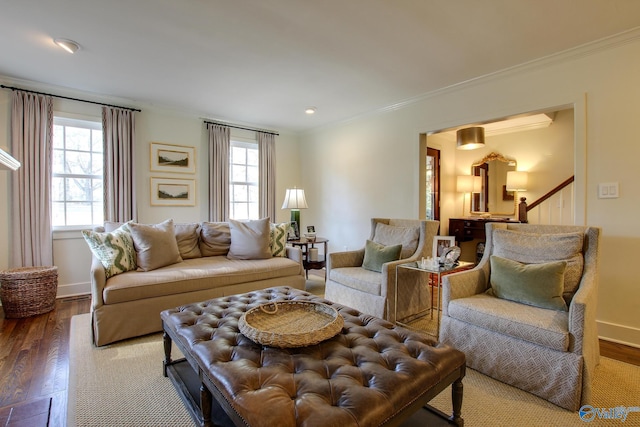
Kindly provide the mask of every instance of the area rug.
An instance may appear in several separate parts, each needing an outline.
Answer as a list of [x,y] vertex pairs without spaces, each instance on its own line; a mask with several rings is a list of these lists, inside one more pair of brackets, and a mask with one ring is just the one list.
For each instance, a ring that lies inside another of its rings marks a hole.
[[[68,426],[190,426],[194,425],[169,380],[162,375],[163,346],[161,333],[126,341],[99,348],[91,345],[89,313],[71,318]],[[623,426],[640,426],[640,412],[630,413],[624,422],[620,419],[602,420],[595,415],[588,424],[581,419],[579,414],[567,411],[525,392],[496,381],[468,368],[464,382],[464,397],[462,413],[466,426],[545,426]],[[602,409],[640,407],[640,367],[602,357],[595,374],[593,407]],[[451,410],[451,394],[448,388],[430,403],[448,414]],[[175,349],[172,354],[179,354]]]

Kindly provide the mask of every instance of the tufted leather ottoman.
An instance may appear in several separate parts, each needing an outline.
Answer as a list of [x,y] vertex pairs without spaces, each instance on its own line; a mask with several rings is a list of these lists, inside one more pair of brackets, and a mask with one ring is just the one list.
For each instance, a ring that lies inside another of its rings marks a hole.
[[[278,287],[196,303],[161,312],[165,344],[164,374],[171,378],[198,425],[275,426],[368,426],[399,425],[444,389],[453,384],[453,414],[448,420],[459,426],[464,425],[460,413],[462,399],[462,379],[465,373],[465,357],[463,353],[449,347],[437,345],[431,338],[293,288]],[[334,306],[346,320],[343,330],[333,338],[313,346],[294,349],[278,349],[259,345],[240,334],[237,321],[247,309],[274,300],[305,300],[321,302]],[[170,358],[172,340],[186,357],[175,361]],[[448,417],[429,407],[440,416]]]

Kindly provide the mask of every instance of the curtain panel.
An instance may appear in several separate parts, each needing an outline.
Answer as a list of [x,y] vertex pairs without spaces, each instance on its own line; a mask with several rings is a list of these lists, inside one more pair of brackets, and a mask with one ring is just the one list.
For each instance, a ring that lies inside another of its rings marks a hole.
[[230,130],[228,126],[220,125],[211,123],[207,123],[209,138],[209,221],[228,221],[229,217],[229,205],[230,201],[229,188]]
[[102,112],[104,153],[103,158],[104,178],[103,185],[104,221],[123,222],[137,219],[136,193],[135,186],[135,111],[113,107],[103,106]]
[[259,149],[259,209],[261,218],[269,217],[272,222],[276,222],[276,191],[275,172],[276,168],[275,137],[272,133],[257,132],[257,137]]
[[51,204],[53,118],[52,96],[30,93],[16,90],[12,92],[11,129],[11,148],[13,156],[23,164],[11,177],[12,200],[11,221],[12,238],[10,263],[12,267],[53,266],[53,250]]

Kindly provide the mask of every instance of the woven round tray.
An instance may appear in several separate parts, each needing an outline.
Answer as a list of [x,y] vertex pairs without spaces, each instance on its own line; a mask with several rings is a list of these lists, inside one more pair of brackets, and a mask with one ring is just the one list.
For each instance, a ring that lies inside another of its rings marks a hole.
[[344,324],[344,318],[332,307],[325,304],[307,301],[277,301],[252,308],[242,315],[239,321],[238,326],[241,333],[253,341],[260,344],[280,348],[287,348],[302,347],[317,344],[334,336],[340,332]]

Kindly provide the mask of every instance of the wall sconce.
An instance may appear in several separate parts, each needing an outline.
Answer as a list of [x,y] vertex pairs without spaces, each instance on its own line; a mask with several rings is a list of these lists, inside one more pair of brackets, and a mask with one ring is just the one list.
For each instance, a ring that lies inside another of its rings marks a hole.
[[485,143],[485,133],[483,127],[468,127],[470,128],[459,129],[456,133],[457,145],[457,149],[464,150],[470,150],[478,148],[483,147]]
[[[509,191],[523,192],[527,191],[528,183],[528,173],[520,171],[508,171],[506,181],[506,190]],[[527,210],[526,197],[520,197],[520,202],[518,206],[518,219],[520,222],[527,223],[528,221],[527,214]]]
[[281,209],[291,209],[291,222],[296,222],[298,226],[298,230],[300,230],[300,209],[304,209],[308,208],[305,196],[304,190],[295,188],[286,190],[285,198]]

